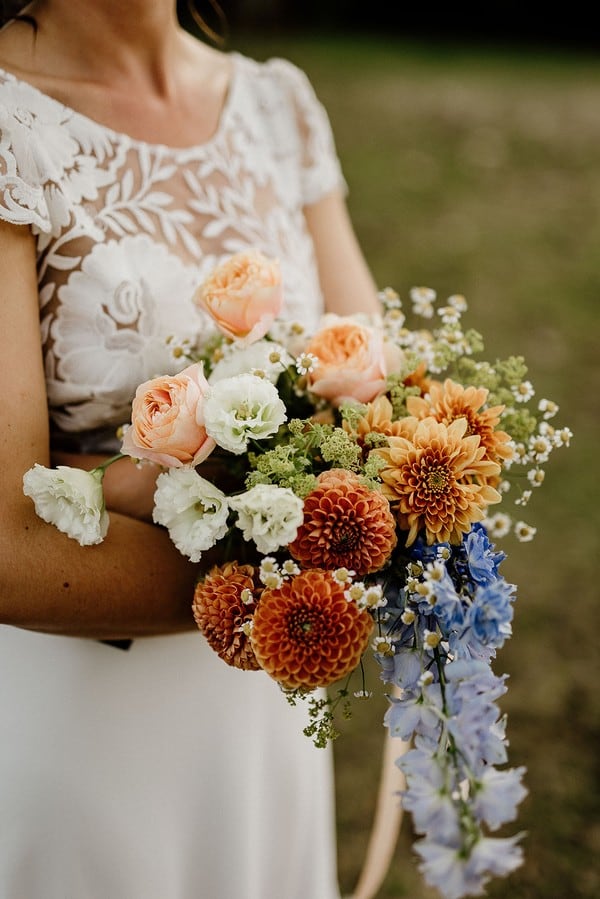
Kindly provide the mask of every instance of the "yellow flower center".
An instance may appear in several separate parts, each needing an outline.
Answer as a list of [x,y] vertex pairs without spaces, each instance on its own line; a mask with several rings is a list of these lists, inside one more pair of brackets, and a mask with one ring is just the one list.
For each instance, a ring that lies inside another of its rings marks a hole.
[[433,493],[438,494],[443,492],[447,489],[449,481],[449,475],[447,470],[445,467],[437,466],[429,469],[426,475],[425,480],[426,487]]

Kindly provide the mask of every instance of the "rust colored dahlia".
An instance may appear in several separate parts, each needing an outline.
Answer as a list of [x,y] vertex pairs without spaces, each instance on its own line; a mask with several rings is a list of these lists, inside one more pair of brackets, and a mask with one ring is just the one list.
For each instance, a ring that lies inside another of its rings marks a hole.
[[395,509],[400,527],[408,531],[407,546],[412,544],[422,529],[428,544],[446,541],[457,544],[470,529],[472,523],[484,519],[488,504],[500,501],[501,496],[488,482],[500,473],[499,463],[485,458],[486,450],[477,434],[466,436],[468,422],[463,416],[447,426],[431,417],[420,420],[411,416],[405,420],[405,426],[412,431],[411,437],[390,437],[388,446],[374,451],[384,459],[386,466],[380,471],[384,492]]
[[484,407],[489,391],[485,388],[465,387],[447,378],[443,384],[437,382],[430,385],[429,394],[426,398],[410,397],[407,401],[407,408],[410,414],[420,419],[432,416],[438,421],[447,425],[459,418],[465,418],[467,422],[466,436],[478,435],[485,450],[484,458],[498,462],[512,457],[513,451],[509,444],[511,437],[505,432],[497,429],[504,406]]
[[371,615],[346,598],[344,586],[336,581],[330,572],[318,569],[311,569],[300,573],[277,589],[264,591],[255,613],[251,639],[255,655],[262,668],[284,687],[289,689],[302,688],[310,690],[329,685],[352,671],[357,665],[368,644],[373,625]]
[[241,629],[244,624],[251,621],[257,603],[249,600],[251,596],[258,597],[261,587],[255,576],[255,569],[249,565],[240,565],[232,561],[220,567],[216,566],[196,585],[192,608],[196,624],[213,650],[230,666],[247,670],[256,670],[260,667],[256,659],[247,634]]
[[357,475],[344,469],[334,469],[320,474],[317,487],[304,499],[304,520],[298,531],[296,539],[289,546],[290,553],[305,568],[325,568],[330,570],[345,567],[361,575],[379,570],[388,559],[397,542],[395,521],[387,500],[383,494],[362,484]]

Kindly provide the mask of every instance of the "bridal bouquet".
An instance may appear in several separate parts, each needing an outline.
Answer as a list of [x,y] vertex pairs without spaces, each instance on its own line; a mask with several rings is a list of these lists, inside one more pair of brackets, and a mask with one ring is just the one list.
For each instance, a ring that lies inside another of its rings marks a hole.
[[[507,768],[505,721],[496,702],[506,692],[505,677],[494,673],[490,663],[511,633],[515,589],[499,572],[505,554],[491,543],[512,531],[520,541],[531,541],[536,531],[522,519],[522,509],[544,480],[544,467],[554,447],[568,445],[572,433],[549,423],[558,410],[552,400],[537,400],[522,357],[485,362],[481,336],[460,323],[467,302],[457,294],[438,307],[434,291],[418,287],[410,292],[413,316],[421,325],[409,328],[400,298],[392,289],[381,292],[381,314],[373,318],[326,316],[315,333],[279,320],[283,290],[277,264],[254,251],[227,258],[198,290],[195,300],[214,320],[217,331],[201,347],[170,341],[183,370],[140,384],[133,401],[131,423],[124,428],[121,454],[162,465],[155,492],[154,522],[166,528],[175,546],[194,563],[215,544],[222,545],[224,562],[201,575],[191,605],[198,628],[225,663],[245,670],[262,670],[277,681],[289,702],[308,701],[307,735],[320,747],[336,736],[336,706],[367,695],[361,659],[370,649],[375,655],[391,699],[385,720],[391,734],[412,743],[398,763],[407,778],[402,800],[420,837],[415,846],[425,879],[449,899],[480,894],[490,877],[507,875],[522,862],[520,836],[490,836],[513,819],[524,795],[523,768]],[[84,544],[102,541],[108,525],[101,487],[104,466],[91,472],[35,467],[24,475],[24,491],[33,498],[38,514]],[[221,460],[225,479],[203,477],[203,465],[210,456]]]

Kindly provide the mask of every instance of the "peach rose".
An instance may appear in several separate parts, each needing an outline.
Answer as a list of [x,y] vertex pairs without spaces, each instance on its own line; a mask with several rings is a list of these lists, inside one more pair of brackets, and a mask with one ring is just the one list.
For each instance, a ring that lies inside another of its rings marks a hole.
[[282,309],[283,297],[279,265],[277,261],[269,259],[255,249],[235,254],[218,265],[212,274],[197,291],[194,297],[194,302],[209,314],[223,334],[243,345],[249,345],[265,335]]
[[340,317],[338,321],[323,328],[314,335],[306,347],[305,353],[310,353],[318,360],[312,371],[307,374],[308,385],[312,392],[338,405],[347,400],[367,403],[385,391],[387,370],[384,351],[383,334],[377,330]]
[[204,460],[212,451],[216,444],[205,432],[203,416],[203,400],[209,386],[203,374],[202,363],[195,363],[177,375],[156,377],[138,386],[132,406],[132,422],[125,433],[120,452],[135,458],[146,459],[167,467],[195,466]]

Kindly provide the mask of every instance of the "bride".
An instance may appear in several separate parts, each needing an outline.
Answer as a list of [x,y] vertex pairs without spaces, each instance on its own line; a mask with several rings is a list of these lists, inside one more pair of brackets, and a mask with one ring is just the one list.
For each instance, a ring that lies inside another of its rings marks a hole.
[[22,488],[23,473],[35,463],[92,466],[113,450],[115,429],[126,420],[135,386],[172,364],[166,349],[166,335],[190,336],[208,326],[190,300],[198,284],[223,256],[252,246],[280,260],[285,288],[285,315],[312,328],[324,310],[342,313],[377,311],[376,290],[347,216],[343,181],[326,115],[302,70],[279,58],[260,63],[236,53],[223,53],[192,37],[178,25],[173,0],[39,0],[0,30],[0,348],[5,379],[1,411],[0,714],[4,725],[0,753],[0,895],[5,899],[329,899],[337,898],[331,756],[302,735],[302,710],[290,708],[267,675],[230,670],[208,649],[193,623],[191,600],[195,579],[215,558],[195,567],[176,551],[166,533],[148,522],[157,470],[122,460],[109,468],[104,485],[112,520],[109,535],[99,547],[84,549],[38,519]]

